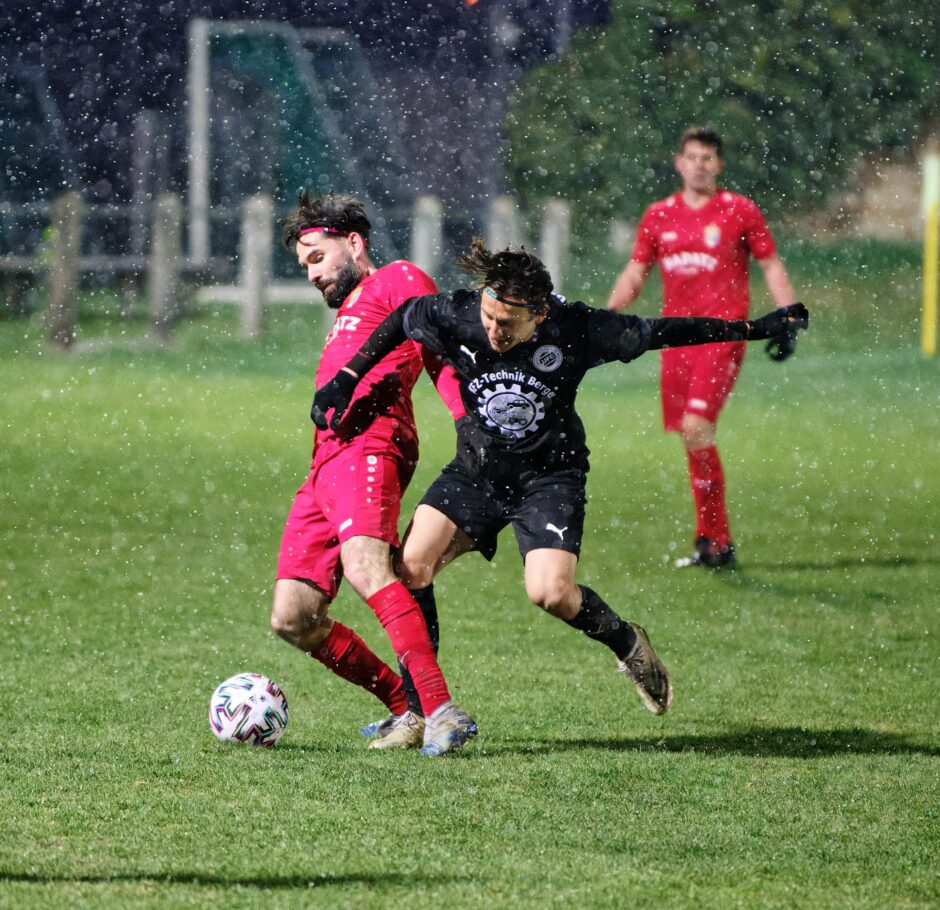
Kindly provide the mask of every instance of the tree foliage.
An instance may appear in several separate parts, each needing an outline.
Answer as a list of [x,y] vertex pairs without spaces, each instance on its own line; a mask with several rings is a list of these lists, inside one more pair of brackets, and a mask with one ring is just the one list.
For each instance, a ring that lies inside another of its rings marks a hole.
[[861,155],[876,149],[912,150],[940,112],[940,81],[937,76],[940,11],[935,0],[909,0],[903,5],[880,0],[846,0],[842,2],[679,0],[669,3],[615,0],[611,25],[579,35],[568,54],[532,70],[515,95],[507,125],[510,147],[509,182],[530,203],[555,195],[574,200],[582,216],[637,215],[646,204],[677,185],[671,160],[680,131],[692,123],[713,125],[725,139],[729,169],[725,184],[755,197],[771,210],[804,208],[821,202],[829,193],[842,187],[851,166]]

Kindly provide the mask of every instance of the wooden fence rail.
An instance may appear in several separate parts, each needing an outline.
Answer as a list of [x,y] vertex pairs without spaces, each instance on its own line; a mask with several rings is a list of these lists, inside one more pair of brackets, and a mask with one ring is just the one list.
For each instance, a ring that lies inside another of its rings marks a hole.
[[[242,206],[239,238],[237,284],[206,283],[213,270],[189,260],[183,253],[183,203],[177,194],[162,194],[146,205],[85,207],[78,192],[59,196],[48,208],[48,229],[38,255],[0,254],[0,274],[4,274],[8,308],[16,313],[17,275],[42,276],[48,289],[47,330],[52,343],[67,350],[73,343],[78,316],[77,299],[80,275],[91,272],[143,275],[154,339],[166,344],[183,312],[182,299],[189,293],[197,304],[227,302],[241,307],[240,329],[244,337],[258,338],[263,330],[265,306],[285,302],[322,303],[320,296],[305,281],[274,281],[273,269],[276,222],[274,203],[270,196],[251,196]],[[432,276],[439,274],[443,259],[445,214],[440,200],[431,196],[418,197],[411,210],[409,258]],[[570,208],[563,200],[551,200],[542,208],[535,247],[551,273],[557,289],[563,290],[570,237]],[[100,215],[102,210],[129,218],[131,254],[81,254],[83,227],[91,215]],[[523,243],[522,217],[514,199],[502,195],[491,200],[485,217],[487,243],[496,248]],[[148,226],[148,243],[140,243],[144,226]],[[189,292],[184,278],[198,286]],[[150,220],[140,217],[145,208]]]

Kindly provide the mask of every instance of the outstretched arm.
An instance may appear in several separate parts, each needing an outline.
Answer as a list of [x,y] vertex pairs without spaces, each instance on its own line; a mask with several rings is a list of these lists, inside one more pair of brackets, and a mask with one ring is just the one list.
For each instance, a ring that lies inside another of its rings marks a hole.
[[809,312],[801,302],[777,309],[755,320],[726,320],[692,317],[647,319],[651,330],[650,349],[656,349],[720,342],[774,339],[784,333],[808,327]]

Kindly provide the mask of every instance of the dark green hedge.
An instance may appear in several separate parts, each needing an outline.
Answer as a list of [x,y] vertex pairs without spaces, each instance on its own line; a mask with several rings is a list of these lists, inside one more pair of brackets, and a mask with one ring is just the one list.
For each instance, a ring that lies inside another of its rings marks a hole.
[[572,200],[581,219],[619,214],[636,218],[647,203],[677,186],[672,161],[677,135],[690,123],[708,123],[725,137],[728,168],[724,184],[756,197],[770,212],[814,206],[842,184],[859,155],[883,147],[912,150],[930,123],[940,124],[940,5],[934,0],[875,0],[826,3],[784,2],[735,3],[682,0],[670,4],[614,0],[611,25],[579,34],[568,54],[532,70],[514,97],[506,127],[510,143],[509,184],[530,204],[554,195]]

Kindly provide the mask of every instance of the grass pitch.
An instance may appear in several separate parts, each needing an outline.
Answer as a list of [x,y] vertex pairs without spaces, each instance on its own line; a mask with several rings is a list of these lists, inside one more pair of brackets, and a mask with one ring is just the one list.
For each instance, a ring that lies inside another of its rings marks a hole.
[[[271,580],[283,518],[309,458],[311,369],[321,332],[316,308],[278,309],[261,345],[237,340],[231,314],[206,314],[186,325],[169,351],[134,346],[142,327],[110,318],[108,297],[92,302],[83,318],[83,341],[108,339],[113,345],[65,356],[43,348],[38,321],[0,322],[0,623],[0,671],[11,726],[0,742],[0,907],[545,907],[936,907],[940,902],[940,619],[936,603],[940,581],[940,375],[917,351],[915,251],[853,246],[819,251],[792,249],[786,260],[813,311],[813,325],[792,361],[773,365],[755,344],[719,430],[741,570],[735,574],[675,573],[666,563],[689,547],[691,508],[680,444],[659,429],[655,355],[593,371],[579,398],[593,454],[581,579],[646,628],[674,677],[675,706],[664,719],[648,714],[614,668],[613,656],[526,602],[513,538],[507,533],[492,565],[469,554],[438,578],[443,663],[455,695],[480,723],[479,738],[445,761],[368,751],[356,730],[382,714],[379,704],[273,637],[267,626]],[[217,682],[242,669],[266,673],[286,688],[291,724],[275,750],[223,747],[208,732],[206,703]],[[451,453],[453,431],[424,379],[417,400],[424,454],[402,518]],[[333,609],[386,656],[392,654],[369,610],[345,591]],[[613,270],[581,278],[600,301]],[[653,287],[636,311],[657,311]]]

